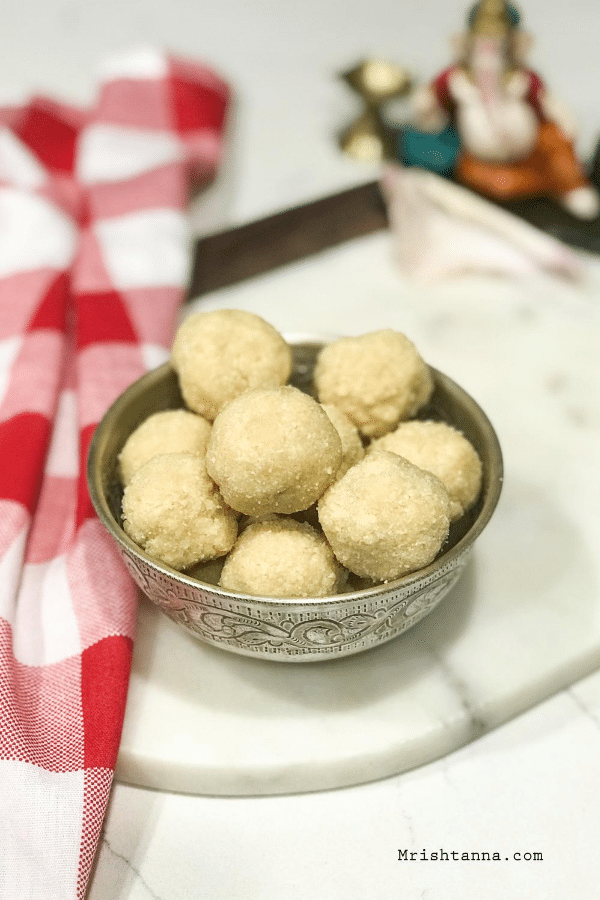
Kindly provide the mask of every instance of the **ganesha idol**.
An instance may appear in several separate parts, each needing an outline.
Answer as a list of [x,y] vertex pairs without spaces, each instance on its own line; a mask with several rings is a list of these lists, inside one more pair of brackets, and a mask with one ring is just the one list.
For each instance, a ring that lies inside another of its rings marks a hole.
[[471,11],[458,60],[431,83],[417,90],[414,97],[417,131],[404,132],[404,150],[405,162],[432,168],[427,162],[445,152],[454,178],[464,185],[499,202],[535,197],[547,197],[557,201],[571,214],[581,219],[594,220],[600,213],[600,196],[587,177],[574,152],[574,127],[570,118],[537,75],[522,63],[527,37],[520,28],[520,16],[515,7],[501,0],[480,0]]

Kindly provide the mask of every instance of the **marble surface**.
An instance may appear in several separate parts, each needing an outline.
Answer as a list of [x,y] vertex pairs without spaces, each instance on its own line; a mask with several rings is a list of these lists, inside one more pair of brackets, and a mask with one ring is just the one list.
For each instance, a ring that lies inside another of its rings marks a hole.
[[[400,896],[409,900],[506,900],[507,896],[528,900],[596,899],[599,879],[597,798],[600,790],[600,675],[595,674],[472,744],[436,762],[393,778],[343,790],[276,797],[228,798],[172,794],[118,785],[113,795],[89,900],[185,900],[194,896],[238,900],[276,898],[330,900],[367,897],[377,900]],[[430,852],[499,852],[500,861],[419,860],[423,848]],[[418,853],[418,860],[398,861],[398,850]],[[527,854],[542,853],[542,860],[522,859]]]
[[304,666],[241,658],[194,640],[145,602],[142,607],[128,704],[116,779],[148,787],[208,794],[268,794],[340,787],[395,774],[440,756],[477,737],[596,668],[600,660],[600,624],[597,508],[600,494],[596,473],[600,450],[600,372],[593,362],[600,357],[600,317],[593,301],[595,270],[587,272],[589,297],[579,296],[567,283],[548,300],[538,281],[524,284],[475,277],[420,290],[401,279],[391,260],[389,234],[357,241],[312,260],[194,302],[190,310],[229,306],[254,310],[282,329],[354,333],[390,325],[409,334],[429,362],[463,384],[488,413],[499,435],[505,459],[505,479],[500,504],[479,541],[463,578],[436,611],[400,639],[349,659]]
[[[343,789],[259,797],[193,795],[115,783],[87,900],[255,900],[349,900],[403,898],[410,900],[596,899],[599,880],[597,798],[600,791],[600,673],[591,671],[600,661],[585,650],[576,667],[562,663],[548,687],[558,692],[501,725],[502,709],[488,710],[494,729],[435,761],[394,776]],[[389,324],[409,332],[432,363],[464,385],[492,416],[504,448],[508,479],[500,508],[483,536],[457,604],[465,621],[483,626],[481,598],[494,605],[498,634],[489,620],[487,642],[470,649],[484,672],[489,652],[503,659],[508,680],[532,658],[540,661],[546,676],[566,647],[593,648],[597,627],[600,510],[598,478],[598,318],[600,282],[597,260],[589,262],[585,284],[573,285],[544,276],[519,281],[467,275],[434,285],[411,285],[392,269],[382,234],[206,301],[206,306],[230,303],[261,311],[286,330],[354,331]],[[135,44],[150,43],[211,62],[235,85],[236,109],[221,179],[193,210],[190,223],[199,232],[252,219],[375,178],[377,167],[359,165],[339,155],[334,136],[358,111],[353,97],[334,77],[366,55],[379,55],[409,66],[418,79],[427,78],[448,64],[450,37],[461,29],[468,2],[375,0],[349,8],[334,0],[280,0],[274,15],[274,3],[196,0],[31,0],[7,6],[0,44],[0,101],[38,91],[85,103],[93,93],[99,64],[109,55]],[[528,0],[521,9],[535,40],[530,63],[549,79],[581,124],[578,146],[588,156],[600,133],[598,29],[600,17],[596,0],[572,0],[567,10],[555,0]],[[419,854],[422,850],[500,853],[501,861],[398,861],[398,849]],[[460,676],[458,648],[470,632],[451,629],[443,650]],[[367,683],[362,690],[363,703],[379,691],[381,714],[389,695]],[[474,709],[491,686],[484,679],[468,699]],[[516,854],[542,853],[543,860],[514,860]],[[198,734],[199,751],[216,738]],[[505,595],[485,594],[502,581]],[[557,690],[587,669],[592,674]],[[452,710],[456,708],[456,692],[448,690]],[[247,698],[253,683],[242,684]]]

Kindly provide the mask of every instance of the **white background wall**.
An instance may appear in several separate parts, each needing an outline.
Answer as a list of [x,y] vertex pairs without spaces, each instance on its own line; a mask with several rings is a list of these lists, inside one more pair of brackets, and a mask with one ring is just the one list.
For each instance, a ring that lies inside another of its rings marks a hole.
[[[99,64],[109,55],[139,43],[148,43],[209,62],[235,87],[239,105],[227,174],[230,181],[230,219],[244,220],[369,179],[371,171],[342,157],[335,144],[335,132],[356,110],[355,98],[335,75],[363,57],[377,55],[408,66],[418,80],[429,78],[449,62],[451,36],[462,29],[469,3],[456,0],[224,0],[19,0],[4,4],[0,37],[0,99],[41,91],[82,103],[93,98]],[[573,0],[569,3],[530,0],[521,6],[524,26],[536,37],[530,61],[571,108],[579,122],[581,155],[588,156],[600,133],[600,11],[596,0]]]

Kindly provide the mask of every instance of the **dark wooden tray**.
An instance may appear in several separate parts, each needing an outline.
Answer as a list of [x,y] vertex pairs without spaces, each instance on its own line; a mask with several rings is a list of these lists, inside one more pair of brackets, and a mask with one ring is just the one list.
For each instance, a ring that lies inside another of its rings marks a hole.
[[343,242],[369,234],[387,226],[386,209],[375,181],[290,209],[276,213],[266,218],[199,239],[196,245],[190,289],[190,298],[231,285],[313,255]]

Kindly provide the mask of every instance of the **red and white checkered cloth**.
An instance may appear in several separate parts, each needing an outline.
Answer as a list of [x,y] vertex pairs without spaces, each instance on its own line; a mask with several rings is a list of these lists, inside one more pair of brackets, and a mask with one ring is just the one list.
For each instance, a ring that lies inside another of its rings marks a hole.
[[39,98],[23,108],[0,109],[0,897],[4,900],[70,900],[84,895],[105,811],[120,739],[138,598],[112,543],[93,513],[84,478],[87,450],[94,427],[115,397],[143,372],[165,358],[190,270],[190,242],[185,214],[190,178],[211,178],[218,163],[228,99],[228,87],[208,68],[150,50],[139,50],[106,63],[96,106],[84,111]]

